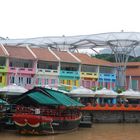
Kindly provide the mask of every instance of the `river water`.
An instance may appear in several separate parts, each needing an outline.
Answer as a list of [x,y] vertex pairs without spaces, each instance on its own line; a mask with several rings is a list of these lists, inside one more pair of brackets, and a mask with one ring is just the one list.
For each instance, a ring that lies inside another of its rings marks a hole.
[[140,124],[93,124],[92,128],[80,128],[77,130],[76,131],[63,134],[56,135],[42,136],[22,136],[17,134],[13,131],[1,131],[0,134],[0,140],[139,140],[140,138]]

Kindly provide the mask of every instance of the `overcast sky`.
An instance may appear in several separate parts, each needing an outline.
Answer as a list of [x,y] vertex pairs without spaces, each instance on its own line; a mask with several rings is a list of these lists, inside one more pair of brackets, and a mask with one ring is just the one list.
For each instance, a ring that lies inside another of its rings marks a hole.
[[30,37],[49,36],[75,35],[90,34],[100,33],[107,32],[118,32],[122,30],[127,31],[133,31],[140,32],[140,0],[0,0],[0,36],[4,37],[15,38],[26,38]]

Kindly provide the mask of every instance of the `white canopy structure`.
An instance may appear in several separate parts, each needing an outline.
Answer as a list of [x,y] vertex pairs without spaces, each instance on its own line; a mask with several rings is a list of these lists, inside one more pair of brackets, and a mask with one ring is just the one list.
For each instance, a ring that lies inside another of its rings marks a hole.
[[22,45],[26,44],[31,45],[43,47],[49,47],[60,48],[60,49],[67,46],[68,49],[77,48],[88,48],[105,47],[112,45],[114,45],[118,46],[118,41],[121,41],[122,45],[128,46],[128,44],[131,45],[135,45],[139,46],[140,44],[140,33],[138,32],[111,32],[107,33],[103,33],[87,35],[69,36],[61,36],[43,37],[30,38],[20,39],[13,39],[5,38],[7,39],[1,38],[0,42],[1,44]]
[[133,89],[128,89],[130,90],[127,90],[123,92],[118,95],[119,96],[123,98],[130,99],[140,99],[140,92],[132,90]]
[[118,96],[118,92],[117,94],[115,91],[104,88],[103,89],[95,91],[95,97],[99,97],[108,98],[114,98]]
[[71,90],[69,94],[67,94],[73,97],[94,97],[95,95],[94,91],[91,90],[83,87],[81,85],[79,88]]
[[1,91],[2,92],[6,94],[7,95],[20,95],[28,91],[28,90],[23,87],[19,86],[18,86],[15,84],[11,85],[9,85],[2,88]]
[[7,39],[1,38],[0,43],[4,45],[16,45],[20,47],[20,45],[28,45],[34,47],[47,47],[54,48],[60,50],[69,50],[74,51],[80,49],[90,49],[96,52],[95,48],[106,48],[110,49],[113,54],[115,55],[115,59],[118,64],[117,67],[118,72],[117,75],[118,79],[117,86],[120,87],[125,87],[125,74],[126,64],[128,60],[130,54],[132,54],[135,56],[136,56],[138,51],[134,51],[138,48],[140,48],[140,32],[125,32],[121,31],[123,32],[114,32],[95,34],[88,35],[70,36],[48,37],[27,38],[25,39]]

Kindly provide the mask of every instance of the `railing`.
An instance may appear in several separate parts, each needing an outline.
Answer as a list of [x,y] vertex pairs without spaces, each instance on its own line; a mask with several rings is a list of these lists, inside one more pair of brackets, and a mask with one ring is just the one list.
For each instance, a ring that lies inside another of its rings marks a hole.
[[140,104],[114,104],[116,105],[110,104],[96,104],[90,105],[92,104],[88,103],[87,106],[86,106],[80,109],[83,110],[89,110],[100,111],[104,111],[102,110],[107,111],[140,111]]
[[81,77],[96,78],[98,78],[98,73],[88,72],[81,72]]
[[0,72],[6,72],[7,68],[6,66],[0,66]]
[[16,113],[14,114],[25,114],[36,115],[47,116],[55,118],[59,119],[58,118],[61,120],[62,119],[75,119],[81,116],[80,110],[76,109],[74,110],[73,108],[70,112],[70,110],[68,111],[65,107],[61,109],[62,108],[56,109],[48,109],[47,107],[45,108],[41,107],[43,108],[28,107],[21,106],[17,105],[14,110],[16,111],[12,111]]
[[60,72],[60,76],[67,76],[80,77],[80,75],[79,71],[73,71],[61,70]]
[[35,73],[35,72],[34,68],[21,68],[13,67],[9,67],[9,72],[20,73]]
[[44,74],[58,74],[58,70],[46,69],[37,69],[37,73]]
[[116,74],[112,74],[100,73],[99,76],[99,78],[107,79],[105,78],[109,79],[107,78],[112,79],[116,79]]

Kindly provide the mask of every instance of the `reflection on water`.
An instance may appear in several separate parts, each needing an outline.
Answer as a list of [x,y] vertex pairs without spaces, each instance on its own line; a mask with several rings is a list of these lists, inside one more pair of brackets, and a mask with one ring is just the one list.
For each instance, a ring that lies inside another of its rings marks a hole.
[[92,128],[80,128],[76,131],[65,134],[54,135],[46,136],[23,136],[19,135],[14,132],[10,131],[11,132],[4,131],[6,132],[1,131],[0,134],[0,140],[110,140],[108,139],[113,140],[136,140],[140,139],[140,124],[94,124]]

